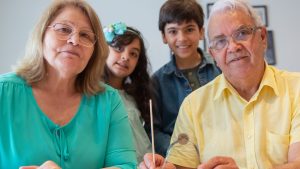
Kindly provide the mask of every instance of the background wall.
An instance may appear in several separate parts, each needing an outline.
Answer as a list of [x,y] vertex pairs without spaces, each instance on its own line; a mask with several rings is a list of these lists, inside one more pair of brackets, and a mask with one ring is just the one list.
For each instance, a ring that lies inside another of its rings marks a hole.
[[[164,64],[169,61],[169,50],[167,46],[162,43],[160,32],[158,30],[158,15],[160,7],[166,0],[156,0],[152,1],[146,0],[88,0],[99,14],[103,26],[119,21],[125,22],[129,25],[134,26],[142,32],[145,38],[149,56],[152,67],[152,71],[156,70]],[[22,57],[24,53],[26,41],[31,30],[42,12],[51,1],[49,0],[28,0],[24,1],[16,0],[0,0],[0,73],[12,71],[11,66],[16,64],[18,59]],[[268,29],[273,31],[276,58],[277,62],[276,66],[280,68],[292,71],[300,71],[300,56],[297,49],[299,43],[300,33],[300,21],[299,19],[300,13],[299,9],[300,1],[296,0],[283,1],[279,0],[250,0],[251,5],[267,5],[269,26]],[[198,0],[206,13],[206,4],[215,1],[211,0]]]

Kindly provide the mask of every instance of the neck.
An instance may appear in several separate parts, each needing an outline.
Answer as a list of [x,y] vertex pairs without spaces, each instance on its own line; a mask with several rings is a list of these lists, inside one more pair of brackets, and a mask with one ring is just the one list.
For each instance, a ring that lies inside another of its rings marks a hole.
[[197,52],[195,54],[186,58],[175,57],[176,61],[176,66],[177,64],[178,69],[182,70],[187,69],[193,68],[200,64],[202,60],[202,56]]
[[248,101],[249,101],[259,88],[261,82],[264,74],[265,68],[266,67],[262,67],[264,68],[256,72],[252,72],[249,76],[242,78],[237,78],[227,79],[231,85],[232,85],[242,98],[243,98]]
[[108,80],[108,84],[117,89],[123,89],[123,82],[124,78],[114,77],[116,76],[110,75]]
[[233,85],[233,86],[242,98],[243,98],[248,101],[249,101],[256,92],[258,90],[260,83],[261,82],[249,84],[249,82],[242,81],[244,82],[238,82],[234,84],[236,85]]
[[67,96],[77,94],[78,92],[76,91],[75,84],[76,77],[68,79],[62,78],[61,78],[54,76],[47,75],[44,79],[36,83],[34,86],[42,90],[44,90],[48,92],[49,94],[51,93],[59,96],[63,96],[63,95]]

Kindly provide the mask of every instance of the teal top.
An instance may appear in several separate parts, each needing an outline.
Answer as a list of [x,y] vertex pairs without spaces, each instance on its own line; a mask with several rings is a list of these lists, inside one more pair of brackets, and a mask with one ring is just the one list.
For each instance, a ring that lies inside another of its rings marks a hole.
[[33,95],[32,88],[21,78],[13,73],[0,75],[0,168],[18,169],[20,166],[35,165],[39,165],[48,160],[52,160],[64,169],[97,169],[105,167],[115,166],[125,169],[136,168],[137,164],[131,129],[128,121],[128,117],[123,104],[117,91],[108,86],[105,86],[105,91],[91,97],[83,96],[77,113],[69,123],[63,126],[59,126],[49,119],[40,109]]
[[141,116],[141,114],[137,107],[136,103],[133,97],[129,95],[123,90],[119,90],[119,93],[125,105],[126,109],[128,113],[129,120],[133,133],[135,143],[136,151],[137,158],[139,163],[143,161],[143,156],[147,153],[151,153],[151,143],[145,130],[143,125],[144,121]]

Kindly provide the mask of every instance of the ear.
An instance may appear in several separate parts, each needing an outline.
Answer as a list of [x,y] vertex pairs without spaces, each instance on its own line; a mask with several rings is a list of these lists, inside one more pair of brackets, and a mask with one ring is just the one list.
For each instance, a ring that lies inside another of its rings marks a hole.
[[268,39],[267,36],[268,38],[267,31],[266,27],[262,27],[261,30],[261,35],[260,36],[262,41],[265,48],[267,48]]
[[162,39],[164,44],[167,44],[167,40],[164,33],[162,31],[161,33]]

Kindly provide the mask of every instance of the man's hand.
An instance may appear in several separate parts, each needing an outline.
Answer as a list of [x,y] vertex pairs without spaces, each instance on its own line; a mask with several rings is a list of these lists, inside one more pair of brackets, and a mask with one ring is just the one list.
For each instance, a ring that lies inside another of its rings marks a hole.
[[197,169],[238,169],[238,167],[235,162],[233,158],[228,157],[217,156],[210,159],[210,160],[205,163],[203,163],[200,165],[199,165]]

